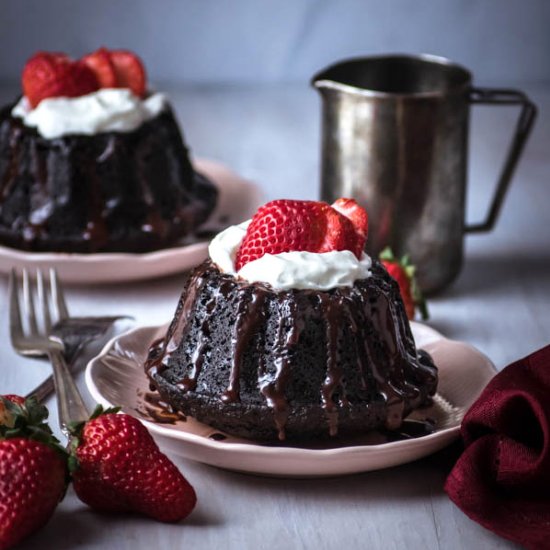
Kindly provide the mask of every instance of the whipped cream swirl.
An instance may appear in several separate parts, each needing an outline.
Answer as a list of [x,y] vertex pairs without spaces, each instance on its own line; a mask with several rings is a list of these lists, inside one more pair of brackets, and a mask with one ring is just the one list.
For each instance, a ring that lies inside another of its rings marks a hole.
[[93,135],[103,132],[129,132],[135,130],[144,122],[155,117],[165,108],[166,102],[165,95],[155,92],[143,100],[125,88],[103,88],[89,94],[73,98],[61,97],[48,98],[41,101],[36,108],[32,109],[26,97],[22,97],[11,111],[12,116],[21,118],[26,126],[35,128],[42,137],[52,139],[72,134]]
[[286,252],[274,255],[266,254],[260,258],[246,264],[237,272],[234,267],[237,253],[250,221],[230,227],[217,235],[209,244],[209,256],[222,272],[237,276],[249,282],[264,282],[278,290],[297,289],[306,289],[327,290],[337,287],[351,287],[356,280],[370,277],[371,258],[364,253],[360,260],[350,251],[335,251],[323,253],[316,253],[301,251]]

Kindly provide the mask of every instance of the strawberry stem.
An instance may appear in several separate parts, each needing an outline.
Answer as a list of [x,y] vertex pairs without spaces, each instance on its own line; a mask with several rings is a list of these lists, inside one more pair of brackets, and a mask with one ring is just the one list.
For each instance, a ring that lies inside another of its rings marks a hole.
[[23,405],[11,401],[0,396],[0,404],[4,407],[8,414],[12,419],[10,425],[0,424],[0,439],[23,438],[31,439],[45,444],[62,454],[65,459],[67,457],[67,453],[53,433],[47,421],[49,414],[48,409],[43,405],[39,404],[37,400],[33,397],[26,399]]

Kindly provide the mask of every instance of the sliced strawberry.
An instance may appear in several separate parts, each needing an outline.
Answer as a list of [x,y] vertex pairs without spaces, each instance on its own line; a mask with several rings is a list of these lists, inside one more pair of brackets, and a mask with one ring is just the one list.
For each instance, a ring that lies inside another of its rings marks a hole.
[[90,93],[99,89],[99,83],[93,71],[85,64],[81,61],[75,61],[70,66],[69,74],[64,84],[67,97],[76,97]]
[[129,88],[134,94],[140,97],[144,96],[146,89],[146,74],[144,66],[140,58],[132,52],[125,50],[113,50],[109,52],[113,64],[116,76],[117,87]]
[[43,52],[39,52],[27,61],[22,74],[22,82],[23,92],[34,109],[43,99],[54,97],[76,97],[90,93],[98,89],[98,82],[93,72],[83,63],[79,61],[73,62],[64,54]]
[[356,244],[353,251],[359,258],[363,251],[367,239],[368,229],[368,216],[366,210],[357,203],[354,199],[340,198],[332,204],[332,207],[344,216],[349,219],[353,226],[356,236]]
[[329,205],[324,205],[323,209],[327,220],[327,226],[324,240],[319,248],[316,252],[322,253],[332,251],[350,250],[355,253],[356,244],[355,231],[353,226],[349,219],[342,215]]
[[101,88],[113,88],[117,86],[117,78],[114,65],[110,53],[107,49],[102,47],[94,52],[87,55],[82,58],[82,62],[90,68],[94,73]]
[[43,98],[54,95],[58,88],[58,82],[55,78],[63,71],[61,67],[63,60],[57,58],[59,54],[53,54],[46,52],[37,52],[34,56],[29,59],[25,65],[22,74],[22,86],[24,95],[27,97],[32,107],[36,107]]

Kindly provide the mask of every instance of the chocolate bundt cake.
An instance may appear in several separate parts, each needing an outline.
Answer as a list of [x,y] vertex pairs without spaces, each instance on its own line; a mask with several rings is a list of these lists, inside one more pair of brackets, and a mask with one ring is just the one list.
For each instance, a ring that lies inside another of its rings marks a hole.
[[177,124],[168,105],[159,115],[130,132],[105,132],[94,135],[70,135],[49,139],[40,136],[36,129],[25,126],[22,120],[11,115],[12,105],[0,110],[0,243],[15,248],[34,251],[56,251],[85,253],[122,251],[129,252],[144,252],[172,245],[203,222],[214,208],[217,193],[213,185],[193,170]]
[[77,60],[58,52],[38,52],[28,60],[22,72],[22,96],[19,101],[0,110],[0,244],[24,250],[81,253],[108,252],[145,252],[173,245],[181,238],[193,232],[212,213],[217,197],[216,188],[193,169],[180,131],[168,102],[161,93],[148,91],[145,68],[137,55],[127,50],[100,49]]
[[438,371],[427,354],[416,349],[397,284],[379,262],[373,262],[370,277],[357,280],[350,286],[326,290],[304,289],[275,290],[267,284],[247,282],[232,274],[224,273],[211,261],[205,261],[189,278],[180,299],[175,316],[163,341],[153,346],[145,368],[153,385],[165,401],[180,411],[229,434],[259,440],[307,438],[341,434],[358,434],[379,428],[397,429],[410,411],[429,402],[436,389]]

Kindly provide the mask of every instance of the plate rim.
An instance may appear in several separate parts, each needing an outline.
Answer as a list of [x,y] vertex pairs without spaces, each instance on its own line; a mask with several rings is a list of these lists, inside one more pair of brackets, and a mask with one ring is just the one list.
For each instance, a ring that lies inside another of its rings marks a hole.
[[58,262],[71,261],[76,261],[84,263],[97,263],[103,261],[123,260],[131,258],[137,260],[150,261],[157,260],[162,256],[170,255],[175,252],[186,251],[193,248],[200,249],[209,244],[207,240],[185,245],[174,246],[141,253],[121,252],[107,252],[86,254],[82,253],[52,252],[38,252],[26,251],[5,246],[0,244],[0,253],[9,254],[16,259],[23,261],[50,261],[53,259]]
[[[409,448],[422,445],[433,440],[449,438],[453,440],[459,435],[460,425],[449,427],[422,437],[377,444],[365,445],[355,445],[325,449],[313,449],[279,446],[267,446],[257,442],[223,442],[212,440],[200,435],[166,428],[160,424],[144,419],[132,414],[136,418],[155,434],[173,440],[218,451],[231,452],[235,454],[252,451],[261,455],[270,455],[283,453],[290,458],[295,457],[303,458],[344,456],[371,452],[375,453],[398,452],[402,447]],[[148,333],[158,332],[170,324],[166,323],[161,325],[149,325],[135,327],[121,334],[114,337],[106,343],[101,352],[88,362],[85,373],[85,381],[88,389],[94,399],[100,404],[113,406],[100,392],[93,378],[93,372],[100,364],[102,360],[119,340],[140,331]],[[447,338],[432,327],[423,323],[411,321],[411,325],[419,327],[430,332],[435,339],[432,341],[446,340],[450,342],[458,342],[466,346],[482,356],[495,375],[498,372],[493,362],[483,353],[473,346],[467,343]]]

